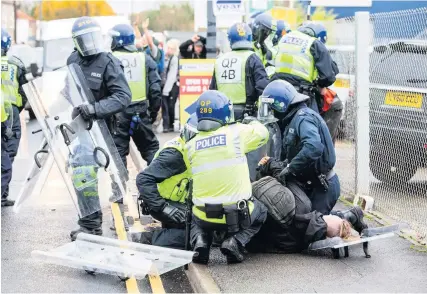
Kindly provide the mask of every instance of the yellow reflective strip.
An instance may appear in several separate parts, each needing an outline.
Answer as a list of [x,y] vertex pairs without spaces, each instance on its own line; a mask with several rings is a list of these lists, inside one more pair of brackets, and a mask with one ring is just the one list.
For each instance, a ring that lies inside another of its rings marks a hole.
[[215,162],[208,163],[195,167],[192,168],[192,171],[193,175],[209,170],[230,166],[238,164],[246,164],[246,157],[244,156],[240,156],[240,157],[229,159],[227,159]]
[[[119,240],[122,240],[127,241],[127,236],[122,216],[118,203],[111,203],[111,208],[117,235]],[[140,293],[139,290],[135,277],[132,276],[132,277],[127,280],[126,281],[126,286],[128,293]]]

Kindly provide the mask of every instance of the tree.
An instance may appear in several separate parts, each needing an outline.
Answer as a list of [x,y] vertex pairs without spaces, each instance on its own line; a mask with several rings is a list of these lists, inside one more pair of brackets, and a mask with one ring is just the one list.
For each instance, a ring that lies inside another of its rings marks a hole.
[[[161,4],[159,10],[151,10],[145,11],[135,14],[133,14],[131,18],[134,23],[137,19],[141,21],[147,18],[151,19],[150,20],[150,25],[149,29],[155,31],[160,32],[165,30],[178,31],[193,31],[194,27],[194,11],[190,4],[186,3],[181,4],[170,5],[166,4]],[[142,30],[141,23],[138,23],[141,32]]]
[[[316,21],[331,21],[335,19],[337,15],[335,14],[334,13],[333,9],[327,9],[324,7],[316,7],[312,14],[311,15],[311,20]],[[295,7],[297,11],[297,25],[299,25],[305,21],[306,21],[307,17],[306,12],[307,11],[306,7],[301,5],[302,4],[295,4]]]
[[[51,20],[69,18],[74,18],[84,16],[106,16],[115,15],[114,11],[109,4],[104,1],[88,1],[42,1],[42,20]],[[41,5],[37,5],[33,12],[33,17],[39,20],[40,6]]]

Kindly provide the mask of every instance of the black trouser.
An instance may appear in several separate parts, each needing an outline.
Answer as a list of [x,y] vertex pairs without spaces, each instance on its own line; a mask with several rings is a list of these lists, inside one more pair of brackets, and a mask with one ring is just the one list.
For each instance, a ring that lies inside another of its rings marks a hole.
[[[113,133],[113,139],[125,167],[127,167],[127,163],[126,158],[129,153],[129,145],[131,136],[142,157],[147,163],[147,165],[150,164],[155,154],[159,148],[159,143],[153,131],[149,116],[147,113],[147,102],[141,102],[130,106],[123,112],[116,114],[117,122],[116,129]],[[138,112],[141,120],[133,131],[133,135],[130,135],[129,131],[132,118]]]
[[335,97],[331,105],[329,110],[321,114],[322,117],[326,123],[332,139],[334,144],[337,136],[337,131],[341,120],[343,108],[343,104],[339,98]]
[[340,184],[338,176],[334,174],[334,176],[327,180],[329,187],[327,191],[325,191],[324,187],[319,184],[317,180],[314,180],[312,185],[304,187],[304,191],[311,201],[312,203],[312,211],[317,211],[325,215],[329,214],[335,205],[340,195]]
[[175,105],[177,100],[177,96],[175,95],[171,95],[167,96],[162,96],[162,110],[163,128],[164,130],[173,131],[174,127],[175,115]]
[[143,232],[139,241],[141,243],[151,245],[164,247],[169,248],[185,250],[185,229],[169,228],[158,228],[147,232]]
[[[255,234],[257,234],[266,219],[267,215],[267,208],[260,202],[254,199],[254,208],[250,216],[251,220],[250,226],[246,229],[241,229],[236,233],[232,235],[243,247],[247,244]],[[225,224],[218,224],[205,221],[198,218],[193,214],[192,219],[190,237],[193,248],[196,240],[199,235],[204,235],[210,244],[212,243],[213,233],[215,231],[228,231],[228,226]]]
[[[13,164],[15,156],[16,156],[18,151],[21,137],[21,131],[20,112],[17,106],[16,106],[12,104],[13,115],[12,118],[13,122],[8,120],[7,124],[12,126],[12,128],[13,136],[7,140],[6,144],[5,142],[6,149],[5,149],[9,156],[11,164]],[[4,193],[2,193],[2,201],[6,201],[7,198],[9,194],[9,185],[11,180],[11,176],[5,188]]]

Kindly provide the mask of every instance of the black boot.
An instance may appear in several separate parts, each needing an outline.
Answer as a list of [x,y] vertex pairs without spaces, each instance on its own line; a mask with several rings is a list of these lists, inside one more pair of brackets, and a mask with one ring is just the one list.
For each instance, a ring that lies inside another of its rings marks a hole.
[[71,231],[70,235],[71,241],[75,241],[77,237],[78,234],[83,232],[83,233],[96,235],[101,236],[102,236],[102,229],[100,228],[92,229],[88,229],[83,227],[79,227],[78,229]]
[[340,217],[340,218],[345,219],[350,222],[350,223],[356,231],[360,234],[364,229],[368,228],[367,224],[363,221],[364,214],[361,208],[357,206],[355,206],[351,208],[351,209],[343,211],[336,211],[335,214]]
[[193,262],[196,263],[203,264],[207,265],[209,261],[210,249],[210,245],[205,235],[198,235],[196,239],[193,250],[197,252],[198,254],[199,255],[193,257]]
[[227,259],[227,263],[239,263],[243,261],[244,260],[244,256],[241,249],[240,248],[241,246],[237,240],[233,237],[230,237],[224,241],[221,245],[220,249],[221,253],[225,255]]
[[15,201],[7,199],[3,200],[1,202],[1,207],[13,206],[15,203]]

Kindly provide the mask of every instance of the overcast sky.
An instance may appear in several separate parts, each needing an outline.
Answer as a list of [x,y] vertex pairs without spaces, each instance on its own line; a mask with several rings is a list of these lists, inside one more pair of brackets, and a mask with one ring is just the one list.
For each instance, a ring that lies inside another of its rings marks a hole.
[[147,10],[155,9],[159,8],[160,4],[163,3],[186,2],[191,2],[195,0],[131,0],[107,0],[107,1],[115,11],[116,13],[121,14],[127,14],[132,11],[137,12]]

